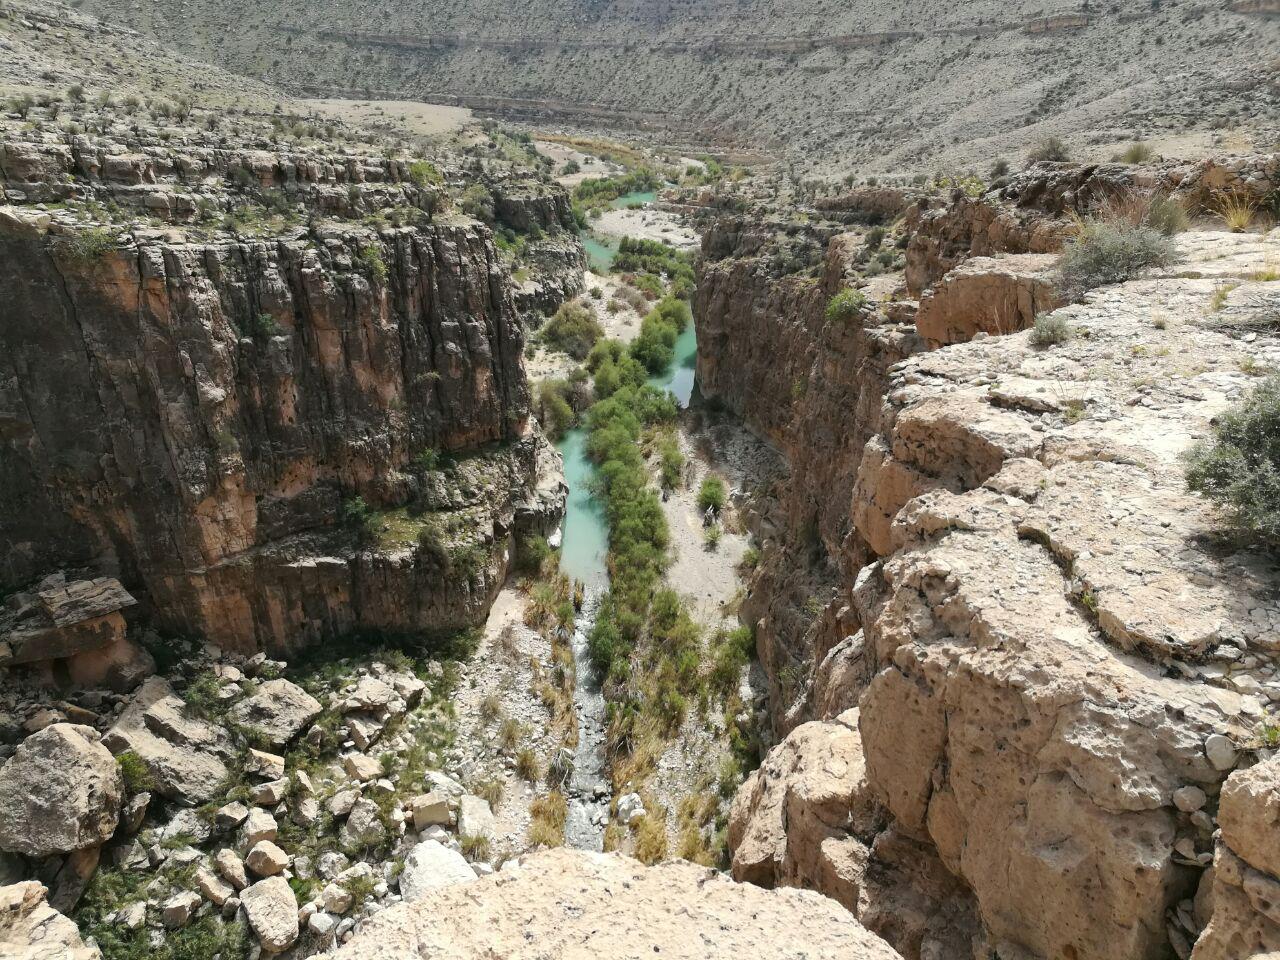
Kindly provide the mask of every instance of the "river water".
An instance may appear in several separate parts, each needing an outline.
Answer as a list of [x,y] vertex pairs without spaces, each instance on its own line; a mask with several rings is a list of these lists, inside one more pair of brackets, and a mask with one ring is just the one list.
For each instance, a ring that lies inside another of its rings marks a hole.
[[[579,429],[568,432],[557,446],[564,459],[564,475],[569,489],[561,548],[561,569],[566,575],[585,584],[587,597],[576,618],[572,645],[576,671],[575,702],[579,739],[568,794],[568,814],[565,828],[566,844],[572,848],[602,850],[604,826],[607,822],[610,793],[604,749],[606,703],[589,653],[588,638],[601,597],[608,586],[607,554],[609,525],[602,504],[592,495],[591,484],[596,471],[586,451],[586,432]],[[691,322],[677,339],[673,362],[666,372],[647,381],[653,386],[671,391],[682,409],[688,405],[694,388],[697,343],[694,326]]]

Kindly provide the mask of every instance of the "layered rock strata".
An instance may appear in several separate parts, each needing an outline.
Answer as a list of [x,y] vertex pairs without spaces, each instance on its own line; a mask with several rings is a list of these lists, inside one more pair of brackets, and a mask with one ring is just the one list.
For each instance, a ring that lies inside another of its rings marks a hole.
[[[929,935],[1018,958],[1246,957],[1270,944],[1264,883],[1273,871],[1245,836],[1275,813],[1257,774],[1222,788],[1233,768],[1251,763],[1259,726],[1280,698],[1278,577],[1273,558],[1222,539],[1215,511],[1184,488],[1182,454],[1280,358],[1280,344],[1257,333],[1274,304],[1268,267],[1280,254],[1280,237],[1193,231],[1177,238],[1186,262],[1160,275],[1101,290],[1056,312],[1070,331],[1064,343],[1036,347],[1029,333],[982,329],[979,304],[947,291],[960,283],[1005,283],[1009,256],[982,263],[959,254],[927,292],[945,329],[974,331],[974,340],[911,356],[888,371],[874,428],[856,458],[842,586],[811,634],[815,667],[789,722],[813,716],[776,747],[737,798],[730,837],[735,875],[762,883],[809,886],[837,897],[906,956],[932,956]],[[915,875],[890,891],[882,878],[903,875],[895,844],[916,844]],[[958,197],[938,221],[962,222],[973,201]],[[998,221],[1019,213],[988,199]],[[1043,208],[1036,216],[1049,236],[1053,218]],[[1240,813],[1246,793],[1262,813]]]

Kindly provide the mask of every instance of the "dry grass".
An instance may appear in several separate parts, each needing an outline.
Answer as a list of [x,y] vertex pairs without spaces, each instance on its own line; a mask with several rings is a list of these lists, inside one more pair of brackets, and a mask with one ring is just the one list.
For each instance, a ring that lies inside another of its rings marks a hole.
[[667,840],[664,818],[648,812],[638,822],[634,829],[635,837],[633,853],[634,857],[647,865],[653,865],[665,859],[668,853]]
[[528,782],[535,783],[541,778],[542,771],[540,762],[535,751],[529,747],[525,747],[518,752],[516,758],[516,771],[517,775]]
[[526,734],[521,723],[513,718],[507,718],[501,724],[499,730],[499,742],[503,749],[512,750]]
[[485,800],[492,810],[497,810],[503,801],[504,789],[502,781],[496,778],[491,778],[471,784],[471,793]]
[[567,817],[567,801],[560,791],[553,791],[545,796],[535,798],[531,805],[531,821],[528,834],[528,839],[531,846],[559,847],[564,844],[564,829]]
[[1229,231],[1237,233],[1246,232],[1252,225],[1257,208],[1255,202],[1246,195],[1238,192],[1233,192],[1219,197],[1214,205],[1214,209]]

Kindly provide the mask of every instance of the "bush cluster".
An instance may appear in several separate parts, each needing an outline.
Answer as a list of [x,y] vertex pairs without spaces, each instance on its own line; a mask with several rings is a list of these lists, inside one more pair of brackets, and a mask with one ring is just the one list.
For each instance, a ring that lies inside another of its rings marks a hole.
[[568,302],[561,305],[542,331],[542,340],[549,346],[581,361],[586,359],[592,348],[603,335],[603,330],[590,309],[584,305],[576,302]]
[[1212,438],[1197,445],[1188,456],[1186,478],[1189,489],[1203,494],[1223,509],[1234,527],[1274,549],[1280,546],[1280,375],[1272,375],[1264,381],[1243,401],[1219,419]]
[[1123,282],[1136,278],[1149,269],[1168,266],[1178,262],[1180,257],[1175,244],[1169,237],[1149,226],[1137,226],[1127,223],[1110,223],[1093,221],[1085,224],[1076,238],[1069,243],[1063,253],[1058,267],[1061,291],[1068,299],[1075,300],[1096,287]]

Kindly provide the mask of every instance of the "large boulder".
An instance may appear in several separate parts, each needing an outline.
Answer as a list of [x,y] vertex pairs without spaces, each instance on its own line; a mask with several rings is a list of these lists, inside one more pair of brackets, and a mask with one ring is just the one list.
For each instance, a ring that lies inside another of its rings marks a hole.
[[281,876],[275,876],[259,881],[244,889],[240,894],[241,906],[264,951],[268,953],[278,953],[287,949],[297,941],[299,933],[298,904],[295,896],[287,881]]
[[75,923],[47,904],[47,889],[35,880],[0,887],[0,955],[8,960],[100,960],[101,954],[97,947],[85,945]]
[[403,871],[400,877],[400,893],[406,901],[418,900],[434,889],[458,883],[468,882],[476,879],[476,875],[462,855],[434,840],[426,840],[416,845],[405,858]]
[[190,805],[201,804],[213,799],[230,772],[224,761],[232,747],[224,730],[202,720],[186,716],[185,705],[164,679],[155,676],[141,685],[130,705],[103,737],[104,744],[115,754],[131,750],[143,761],[158,793],[171,800]]
[[33,857],[44,857],[99,846],[111,837],[118,823],[123,791],[122,777],[114,757],[98,740],[98,734],[90,728],[58,722],[25,739],[0,771],[0,849]]
[[560,849],[533,854],[516,867],[470,884],[438,887],[418,900],[385,910],[363,924],[357,934],[335,954],[335,960],[477,960],[494,957],[516,960],[550,957],[661,957],[665,960],[740,960],[745,957],[821,960],[901,960],[897,953],[835,902],[807,890],[767,890],[735,882],[720,873],[677,860],[650,868],[623,856]]
[[321,704],[297,685],[283,678],[263,682],[253,694],[236,704],[229,713],[229,719],[265,738],[273,747],[284,748],[319,715],[322,709]]

